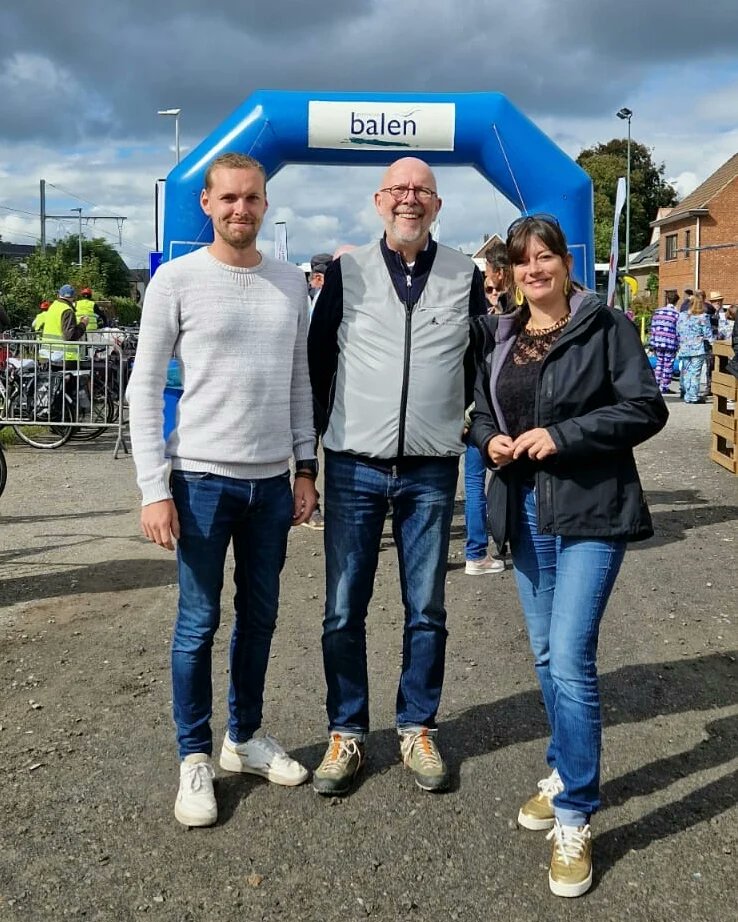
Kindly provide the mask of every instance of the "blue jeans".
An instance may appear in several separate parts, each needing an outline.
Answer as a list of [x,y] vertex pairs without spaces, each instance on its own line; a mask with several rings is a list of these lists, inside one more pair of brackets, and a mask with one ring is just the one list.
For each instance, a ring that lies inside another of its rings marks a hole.
[[292,520],[293,504],[289,474],[258,480],[243,480],[210,474],[174,470],[172,477],[172,493],[180,524],[180,536],[177,546],[179,601],[172,646],[173,711],[180,759],[192,753],[212,753],[211,715],[212,711],[211,649],[220,620],[220,600],[227,549],[232,540],[235,565],[235,616],[230,648],[229,736],[236,742],[246,742],[261,725],[263,692],[272,636],[277,618],[280,574],[286,555],[287,539]]
[[469,444],[466,449],[464,467],[465,493],[465,518],[466,532],[465,559],[470,560],[481,560],[486,556],[488,548],[487,519],[487,503],[485,491],[486,468],[480,452],[476,446]]
[[372,594],[384,521],[391,501],[393,534],[398,553],[400,582],[405,615],[402,668],[396,703],[397,729],[434,728],[444,677],[446,638],[444,596],[450,530],[458,471],[458,459],[427,460],[399,471],[381,471],[348,455],[325,451],[325,513],[326,601],[322,643],[327,689],[327,711],[330,730],[363,738],[369,729],[369,711],[365,621]]
[[621,539],[599,540],[568,538],[537,534],[535,490],[525,487],[522,492],[519,526],[511,547],[513,566],[542,694],[552,733],[547,755],[548,766],[558,769],[565,790],[554,798],[555,814],[563,825],[583,825],[598,808],[601,743],[601,719],[596,659],[600,622],[625,553],[625,541]]

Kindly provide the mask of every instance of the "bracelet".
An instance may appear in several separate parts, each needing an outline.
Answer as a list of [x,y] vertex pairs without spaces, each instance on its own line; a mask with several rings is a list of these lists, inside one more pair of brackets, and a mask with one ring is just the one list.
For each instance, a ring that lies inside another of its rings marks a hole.
[[317,480],[317,474],[310,470],[299,470],[295,471],[294,478],[296,479],[302,477],[310,480],[314,482]]

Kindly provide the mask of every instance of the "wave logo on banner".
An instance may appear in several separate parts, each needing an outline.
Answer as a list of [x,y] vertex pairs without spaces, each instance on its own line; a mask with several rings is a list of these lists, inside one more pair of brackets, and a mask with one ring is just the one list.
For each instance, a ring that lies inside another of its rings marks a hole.
[[275,222],[274,226],[275,230],[274,253],[275,259],[282,261],[288,261],[288,253],[287,226],[286,222]]
[[455,103],[410,103],[361,101],[347,102],[310,100],[308,106],[308,147],[313,148],[340,149],[344,148],[406,150],[416,149],[446,151],[453,151],[455,140]]
[[619,242],[619,221],[625,203],[626,195],[626,181],[624,177],[620,177],[617,184],[613,230],[609,262],[608,286],[607,291],[607,303],[610,308],[614,307],[617,273]]

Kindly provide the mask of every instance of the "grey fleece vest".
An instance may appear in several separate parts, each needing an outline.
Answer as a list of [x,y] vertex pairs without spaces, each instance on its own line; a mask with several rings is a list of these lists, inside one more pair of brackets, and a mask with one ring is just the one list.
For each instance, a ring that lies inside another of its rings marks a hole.
[[[464,421],[464,356],[469,340],[469,303],[474,264],[469,258],[454,250],[439,245],[425,288],[406,325],[406,305],[399,299],[377,242],[357,249],[341,257],[343,289],[343,316],[338,332],[339,353],[332,409],[324,443],[327,449],[388,459],[403,456],[458,456],[465,450],[461,438]],[[403,386],[407,389],[403,433]]]

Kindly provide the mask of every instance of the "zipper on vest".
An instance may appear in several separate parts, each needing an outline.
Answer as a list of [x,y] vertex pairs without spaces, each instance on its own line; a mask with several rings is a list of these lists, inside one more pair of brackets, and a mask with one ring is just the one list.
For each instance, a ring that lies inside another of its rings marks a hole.
[[401,396],[397,457],[400,458],[404,456],[405,421],[408,400],[410,355],[411,351],[411,335],[412,331],[411,322],[413,306],[411,299],[412,281],[412,275],[407,272],[406,277],[407,290],[405,304],[406,311],[405,320],[404,358],[403,369],[403,378]]

